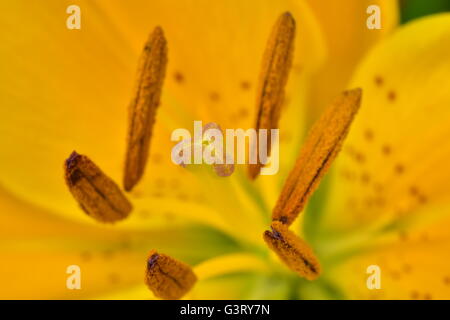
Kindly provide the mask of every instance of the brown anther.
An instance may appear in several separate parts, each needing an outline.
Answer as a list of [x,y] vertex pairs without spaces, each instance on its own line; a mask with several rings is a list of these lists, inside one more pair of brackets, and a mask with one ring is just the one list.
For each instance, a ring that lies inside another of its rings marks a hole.
[[74,151],[65,162],[65,179],[70,191],[81,207],[87,214],[96,220],[102,222],[114,222],[126,218],[132,210],[132,206],[116,183],[108,177],[86,156],[79,154]]
[[197,280],[197,278],[190,266],[167,255],[159,253],[152,249],[149,254],[147,261],[145,280],[146,284],[156,297],[169,300],[179,299],[185,295],[194,285]]
[[[277,129],[280,115],[280,111],[284,96],[284,92],[293,58],[295,31],[295,20],[288,11],[279,17],[273,29],[266,48],[264,55],[257,96],[257,106],[258,112],[255,127],[256,130],[263,129]],[[249,164],[248,168],[249,178],[254,179],[258,176],[263,165],[260,160],[255,164]],[[270,155],[271,144],[270,137],[264,142],[267,147],[267,155]]]
[[161,28],[157,27],[150,36],[141,55],[137,73],[138,75],[135,93],[129,108],[129,116],[127,146],[124,177],[124,187],[126,191],[129,191],[135,186],[142,176],[144,172],[149,153],[151,139],[157,107],[159,106],[162,87],[165,75],[167,62],[167,43]]
[[276,221],[271,224],[272,231],[265,231],[263,235],[265,241],[269,248],[274,251],[285,264],[293,271],[297,273],[301,276],[309,280],[314,280],[321,274],[321,267],[318,260],[309,245],[288,229],[286,225],[280,222]]
[[311,130],[302,149],[301,150],[294,168],[289,174],[277,203],[273,210],[272,217],[273,220],[283,220],[288,226],[292,223],[304,207],[308,199],[318,186],[320,181],[329,168],[339,152],[353,120],[360,106],[362,92],[360,88],[344,92],[336,99],[315,124]]

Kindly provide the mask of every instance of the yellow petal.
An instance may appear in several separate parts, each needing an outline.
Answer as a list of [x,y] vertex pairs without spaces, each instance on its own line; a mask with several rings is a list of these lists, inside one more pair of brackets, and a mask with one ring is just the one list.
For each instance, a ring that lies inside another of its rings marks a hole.
[[[384,42],[375,48],[360,66],[351,85],[363,87],[364,95],[362,104],[335,168],[334,182],[329,200],[326,207],[326,228],[336,230],[361,229],[368,226],[386,227],[396,224],[406,223],[413,218],[416,223],[423,218],[436,218],[450,214],[448,207],[450,196],[450,171],[447,164],[450,153],[450,144],[448,138],[450,131],[450,85],[448,74],[450,67],[450,14],[442,14],[421,19],[405,26]],[[419,212],[430,212],[425,208],[441,206],[442,210],[432,210],[434,216],[424,215]]]
[[[255,87],[263,51],[271,26],[280,12],[290,10],[298,21],[301,35],[297,40],[296,64],[306,65],[305,70],[317,64],[323,55],[319,29],[316,21],[306,5],[280,2],[204,1],[193,4],[183,1],[136,1],[126,3],[119,1],[79,1],[82,19],[81,30],[69,30],[65,28],[66,10],[71,1],[51,1],[39,5],[21,1],[1,4],[1,34],[6,46],[0,57],[5,62],[3,73],[6,80],[0,89],[3,107],[0,113],[2,133],[0,140],[3,149],[0,170],[0,183],[17,195],[53,212],[87,223],[92,223],[79,209],[64,185],[62,163],[73,149],[88,155],[115,181],[122,181],[126,131],[127,107],[130,100],[138,55],[150,31],[158,24],[165,30],[169,45],[169,67],[152,140],[149,162],[143,180],[132,193],[135,198],[159,198],[173,204],[177,199],[184,203],[194,203],[209,198],[203,184],[170,161],[171,146],[170,135],[173,129],[183,126],[192,131],[192,120],[215,121],[224,127],[248,127],[253,124]],[[295,97],[299,80],[292,76],[291,83]],[[301,128],[299,116],[289,118]],[[291,108],[294,115],[298,115],[298,110]]]
[[217,257],[203,262],[195,267],[194,271],[200,281],[230,273],[245,272],[252,272],[267,273],[269,270],[267,263],[254,255],[243,253],[236,253]]
[[[393,235],[389,242],[376,247],[371,250],[367,250],[362,254],[353,258],[334,268],[329,274],[330,279],[337,283],[346,293],[346,298],[355,299],[450,299],[450,270],[449,266],[450,256],[450,235],[448,231],[449,218],[442,221],[411,232],[404,232]],[[378,266],[380,270],[380,280],[381,289],[367,289],[367,279],[375,272],[371,270],[367,274],[367,268],[373,265]]]
[[[196,263],[212,256],[223,254],[236,249],[233,243],[222,236],[207,229],[189,228],[165,228],[149,232],[137,231],[130,232],[106,227],[89,226],[75,222],[68,221],[19,200],[0,189],[0,259],[5,262],[0,265],[0,280],[2,284],[0,295],[3,299],[57,298],[62,299],[85,298],[94,297],[109,291],[120,290],[142,283],[145,269],[146,257],[150,249],[157,248],[189,263]],[[81,290],[69,290],[66,286],[66,280],[70,275],[65,272],[70,265],[78,265],[81,269]]]
[[[0,293],[1,299],[41,299],[50,298],[69,299],[85,297],[105,291],[130,285],[142,279],[142,264],[140,260],[145,259],[145,255],[129,249],[130,239],[137,240],[129,234],[89,227],[82,227],[75,223],[67,223],[58,218],[53,217],[48,213],[37,210],[11,198],[2,197],[1,235],[1,247],[0,252],[1,260],[6,262],[0,268],[0,277],[3,284]],[[70,265],[78,265],[81,269],[81,290],[69,290],[66,286],[66,281],[70,274],[65,273]]]
[[[340,0],[324,1],[307,0],[321,24],[327,47],[327,59],[312,82],[311,95],[311,104],[308,110],[312,121],[319,116],[321,111],[332,101],[335,96],[345,88],[359,61],[374,44],[391,33],[398,23],[398,5],[396,1],[386,0],[354,0],[346,1],[344,5]],[[370,15],[365,12],[370,5],[378,5],[381,12],[381,29],[367,29],[366,21]]]

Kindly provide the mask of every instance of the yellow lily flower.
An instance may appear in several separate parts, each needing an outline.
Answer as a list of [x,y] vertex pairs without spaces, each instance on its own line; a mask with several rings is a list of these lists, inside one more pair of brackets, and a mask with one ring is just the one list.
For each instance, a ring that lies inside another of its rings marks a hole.
[[[186,298],[449,298],[447,267],[446,231],[442,224],[446,211],[448,172],[442,164],[448,150],[445,138],[449,89],[444,77],[448,74],[448,14],[413,22],[383,41],[395,26],[397,13],[392,1],[349,1],[344,8],[335,1],[320,6],[314,1],[127,1],[78,1],[82,16],[81,30],[69,30],[64,26],[69,1],[48,1],[44,4],[21,2],[1,4],[1,31],[6,46],[1,54],[3,60],[2,111],[1,209],[2,265],[0,270],[1,298],[152,298],[142,279],[148,250],[155,248],[193,265],[199,281]],[[170,132],[179,127],[191,129],[193,120],[218,123],[224,128],[250,128],[256,116],[254,101],[261,56],[274,21],[284,11],[290,11],[297,21],[296,50],[280,124],[280,173],[274,176],[262,176],[252,183],[239,169],[229,178],[212,177],[175,166],[170,159]],[[125,144],[127,110],[138,56],[150,29],[162,25],[169,45],[169,62],[145,176],[129,195],[134,208],[129,218],[112,226],[99,225],[81,212],[64,185],[62,162],[73,149],[89,155],[113,180],[121,182]],[[363,105],[336,165],[294,226],[314,248],[324,269],[320,279],[310,282],[290,272],[266,247],[260,234],[270,225],[270,214],[299,150],[306,129],[336,94],[344,89],[352,76],[350,87],[361,87],[364,92]],[[383,30],[367,30],[365,10],[369,4],[379,4],[383,13]],[[379,265],[383,273],[382,291],[366,289],[367,265]],[[66,289],[67,266],[80,265],[82,276],[82,290]],[[369,49],[370,53],[357,68],[357,63]]]

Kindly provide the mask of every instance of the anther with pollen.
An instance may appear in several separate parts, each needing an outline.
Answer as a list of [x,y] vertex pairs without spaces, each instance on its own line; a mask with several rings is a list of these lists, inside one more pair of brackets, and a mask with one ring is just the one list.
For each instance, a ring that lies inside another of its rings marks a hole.
[[152,133],[157,109],[160,103],[160,98],[167,65],[167,44],[162,29],[157,27],[150,36],[145,46],[140,58],[137,74],[137,81],[134,96],[129,107],[129,116],[127,146],[125,163],[124,182],[124,187],[126,191],[130,191],[136,185],[143,175],[148,158]]
[[272,231],[266,231],[263,235],[265,241],[270,249],[274,251],[285,264],[293,271],[297,273],[301,276],[309,280],[314,280],[321,274],[321,268],[319,262],[314,253],[307,243],[291,232],[285,224],[277,221],[274,221],[271,226]]
[[[283,101],[285,93],[285,88],[290,70],[292,65],[294,46],[295,32],[295,20],[288,11],[280,16],[274,26],[264,54],[262,67],[257,95],[257,106],[258,112],[255,127],[256,130],[263,129],[277,129],[280,115],[280,111]],[[249,178],[254,179],[258,176],[263,165],[260,160],[255,164],[249,164],[248,168]],[[270,155],[271,145],[270,138],[263,142],[267,147],[267,155]]]
[[145,280],[146,284],[156,297],[169,300],[180,299],[193,287],[197,280],[197,278],[190,266],[167,255],[159,253],[152,249],[149,254],[147,261]]
[[272,219],[290,225],[302,210],[307,202],[309,198],[318,186],[320,181],[325,174],[340,151],[343,142],[346,137],[352,122],[360,106],[362,93],[361,89],[355,89],[344,92],[334,100],[334,102],[327,108],[308,134],[305,144],[301,150],[294,167],[287,179],[276,205],[273,210],[272,215]]
[[74,151],[65,162],[65,179],[70,191],[81,207],[88,215],[98,221],[111,223],[126,218],[132,210],[132,206],[116,183],[107,176],[86,156],[78,154]]

